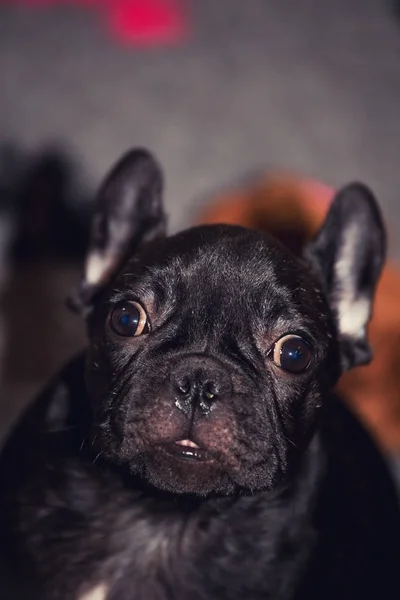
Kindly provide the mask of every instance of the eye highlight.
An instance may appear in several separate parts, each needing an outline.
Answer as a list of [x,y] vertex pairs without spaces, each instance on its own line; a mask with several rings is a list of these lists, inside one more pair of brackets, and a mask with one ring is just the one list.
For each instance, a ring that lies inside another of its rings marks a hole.
[[309,344],[300,336],[293,334],[287,334],[277,341],[271,351],[271,357],[276,364],[284,370],[290,372],[298,374],[306,371],[310,364],[312,359],[312,353]]
[[137,302],[120,302],[112,311],[110,317],[110,326],[114,333],[120,336],[127,337],[136,337],[148,332],[149,331],[149,327],[147,315],[143,307]]

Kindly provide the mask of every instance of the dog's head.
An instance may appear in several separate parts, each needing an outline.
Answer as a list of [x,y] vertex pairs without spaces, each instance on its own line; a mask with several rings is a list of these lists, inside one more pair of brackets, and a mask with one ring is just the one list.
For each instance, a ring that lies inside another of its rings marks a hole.
[[93,408],[95,442],[103,456],[114,463],[124,465],[156,487],[173,493],[224,494],[274,488],[287,477],[311,439],[325,398],[343,371],[371,360],[366,334],[373,296],[384,258],[385,238],[381,217],[372,193],[361,184],[351,184],[337,194],[321,230],[300,261],[267,235],[239,227],[221,225],[196,227],[166,238],[162,196],[162,175],[154,158],[144,150],[134,150],[123,157],[107,178],[99,192],[83,281],[75,302],[87,316],[90,342],[87,366],[87,385]]

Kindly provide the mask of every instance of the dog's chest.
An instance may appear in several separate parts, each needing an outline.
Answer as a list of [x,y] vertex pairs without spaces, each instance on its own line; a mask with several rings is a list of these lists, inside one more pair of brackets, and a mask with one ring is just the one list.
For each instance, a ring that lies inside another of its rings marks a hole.
[[[253,600],[269,596],[281,599],[290,598],[290,591],[297,581],[298,572],[308,555],[304,550],[308,547],[307,538],[311,541],[312,533],[307,522],[299,521],[294,528],[289,526],[278,510],[275,515],[263,515],[259,506],[254,505],[251,510],[234,510],[225,515],[220,513],[204,517],[176,513],[156,514],[147,507],[141,505],[114,516],[114,526],[112,531],[104,531],[104,542],[107,547],[102,562],[92,564],[93,570],[88,575],[89,585],[79,586],[78,600],[187,600],[189,596],[193,600],[234,600],[245,597]],[[276,560],[287,566],[277,571]]]
[[[78,586],[82,590],[76,597],[80,600],[160,600],[185,598],[190,587],[197,591],[197,597],[202,598],[200,581],[196,573],[196,566],[201,562],[207,547],[207,537],[202,533],[201,528],[193,519],[186,519],[180,515],[155,515],[139,506],[115,516],[113,529],[105,530],[103,539],[106,546],[106,552],[98,563],[94,562],[88,576],[91,585]],[[185,593],[180,595],[184,588]]]
[[126,546],[117,550],[106,562],[106,571],[110,574],[101,584],[106,593],[104,597],[108,600],[129,600],[137,599],[161,600],[169,598],[168,591],[176,574],[176,565],[180,552],[178,547],[177,534],[174,528],[165,528],[160,531],[144,522],[139,522],[126,537]]

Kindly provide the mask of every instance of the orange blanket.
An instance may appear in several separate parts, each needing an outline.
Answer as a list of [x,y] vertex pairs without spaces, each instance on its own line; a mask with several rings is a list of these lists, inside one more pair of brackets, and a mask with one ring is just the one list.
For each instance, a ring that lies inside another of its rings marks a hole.
[[[386,451],[400,451],[400,271],[390,260],[385,268],[378,287],[373,317],[370,326],[369,334],[374,352],[374,359],[370,365],[358,368],[344,375],[338,384],[338,390],[358,414]],[[299,177],[277,173],[268,175],[253,185],[243,189],[237,189],[214,198],[199,216],[198,223],[226,223],[237,224],[265,231],[275,236],[298,254],[305,242],[312,237],[322,222],[334,193],[333,188]]]

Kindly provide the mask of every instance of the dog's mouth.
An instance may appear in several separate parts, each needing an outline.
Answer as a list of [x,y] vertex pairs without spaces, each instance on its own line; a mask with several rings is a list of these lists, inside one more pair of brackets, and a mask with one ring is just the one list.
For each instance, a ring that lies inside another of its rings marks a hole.
[[180,441],[164,444],[163,443],[162,449],[168,454],[177,458],[189,461],[208,462],[214,459],[211,453],[205,450],[189,439],[180,440]]

